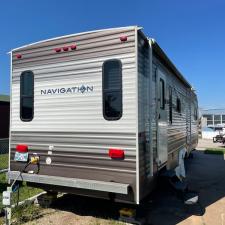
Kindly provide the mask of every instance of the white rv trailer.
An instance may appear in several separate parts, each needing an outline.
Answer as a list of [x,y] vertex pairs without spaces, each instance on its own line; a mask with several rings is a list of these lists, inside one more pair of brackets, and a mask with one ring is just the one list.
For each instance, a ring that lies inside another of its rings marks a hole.
[[[185,148],[188,153],[196,147],[198,140],[198,107],[197,98],[191,86],[176,68],[156,42],[146,36],[138,26],[100,30],[64,36],[35,43],[18,48],[11,51],[11,114],[10,140],[10,169],[8,175],[9,179],[17,178],[44,189],[104,198],[112,198],[118,201],[139,204],[142,199],[151,192],[156,174],[162,169],[173,170],[178,166],[179,152]],[[28,164],[33,155],[39,158],[39,164]],[[18,178],[19,170],[21,174]]]

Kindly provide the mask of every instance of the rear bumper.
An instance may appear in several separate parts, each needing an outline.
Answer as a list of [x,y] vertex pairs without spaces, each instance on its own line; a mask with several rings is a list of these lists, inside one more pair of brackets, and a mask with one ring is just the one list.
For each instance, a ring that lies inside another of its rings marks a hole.
[[108,182],[93,180],[81,179],[71,178],[52,176],[44,175],[32,174],[22,173],[21,173],[20,177],[18,171],[10,171],[7,173],[8,179],[13,180],[17,178],[18,176],[18,180],[25,181],[33,183],[37,183],[44,184],[61,186],[66,187],[83,189],[90,190],[109,192],[113,193],[124,194],[128,194],[128,190],[129,184],[117,183],[112,182]]

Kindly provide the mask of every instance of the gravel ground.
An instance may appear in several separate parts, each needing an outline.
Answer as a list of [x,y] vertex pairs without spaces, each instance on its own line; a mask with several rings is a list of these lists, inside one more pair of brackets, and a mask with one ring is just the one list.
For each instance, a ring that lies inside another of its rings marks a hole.
[[45,212],[45,216],[35,221],[33,221],[25,224],[28,225],[57,225],[93,225],[123,225],[123,223],[120,223],[116,221],[109,220],[96,218],[91,216],[83,216],[77,215],[71,212],[67,211],[62,211],[51,209],[46,209]]

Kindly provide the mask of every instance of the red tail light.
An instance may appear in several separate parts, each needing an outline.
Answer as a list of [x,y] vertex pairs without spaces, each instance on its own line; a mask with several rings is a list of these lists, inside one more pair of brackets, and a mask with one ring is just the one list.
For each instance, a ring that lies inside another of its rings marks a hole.
[[122,42],[127,41],[127,36],[121,36],[120,39]]
[[26,145],[17,145],[16,147],[16,151],[21,153],[25,153],[28,152],[28,146]]
[[124,150],[118,149],[109,149],[109,156],[113,159],[123,159],[125,155],[124,154]]

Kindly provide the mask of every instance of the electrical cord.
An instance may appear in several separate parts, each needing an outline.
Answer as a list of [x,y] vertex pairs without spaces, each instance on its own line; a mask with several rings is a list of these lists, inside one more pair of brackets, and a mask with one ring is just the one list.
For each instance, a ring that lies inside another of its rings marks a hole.
[[15,178],[17,179],[14,179],[14,180],[11,186],[10,185],[11,190],[18,179],[25,170],[31,163],[31,161],[29,161],[24,167],[23,169],[19,171],[19,175]]
[[38,168],[37,172],[35,173],[39,173],[40,168],[39,157],[38,160],[34,158],[32,161],[32,159],[24,166],[22,170],[19,171],[19,175],[14,180],[11,186],[10,185],[10,190],[11,188],[12,192],[16,192],[17,190],[17,201],[16,206],[18,206],[19,200],[19,192],[20,184],[13,189],[13,187],[16,183],[19,177],[21,176],[22,179],[21,173],[22,175],[23,171],[24,173],[26,169],[30,164],[36,164]]

